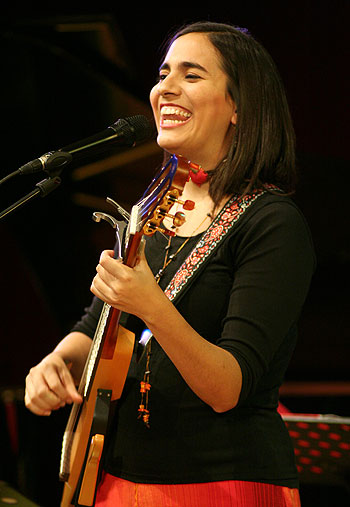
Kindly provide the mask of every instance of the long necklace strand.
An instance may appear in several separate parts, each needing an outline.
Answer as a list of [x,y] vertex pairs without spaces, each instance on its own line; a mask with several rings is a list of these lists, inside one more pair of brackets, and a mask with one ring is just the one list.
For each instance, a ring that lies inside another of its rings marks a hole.
[[[146,427],[150,427],[149,423],[150,415],[148,404],[149,400],[149,392],[151,388],[150,379],[150,369],[151,349],[152,335],[146,345],[146,365],[143,380],[140,381],[140,388],[141,398],[138,410],[138,418],[142,420]],[[177,250],[173,254],[169,255],[169,253],[171,246],[171,242],[172,236],[169,237],[165,250],[165,256],[162,268],[158,272],[155,276],[156,281],[158,284],[165,270],[176,257],[189,241],[202,226],[207,218],[212,218],[212,214],[208,213],[198,226],[194,230],[191,235],[187,237]]]

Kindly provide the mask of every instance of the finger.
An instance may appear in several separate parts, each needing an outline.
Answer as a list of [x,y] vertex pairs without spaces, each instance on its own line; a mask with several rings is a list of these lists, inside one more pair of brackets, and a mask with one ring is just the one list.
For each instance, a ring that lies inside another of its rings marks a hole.
[[108,258],[101,259],[102,264],[99,264],[96,269],[97,273],[92,282],[92,286],[101,294],[106,298],[113,298],[114,295],[118,293],[123,284],[130,282],[131,270],[128,266],[126,266],[119,260]]
[[25,395],[24,400],[26,408],[27,408],[32,412],[37,415],[47,416],[51,414],[52,409],[41,405],[34,402],[31,398],[28,392],[26,392]]
[[[116,280],[117,278],[114,267],[113,266],[109,267],[103,266],[99,263],[96,268],[97,275],[94,276],[98,278],[96,279],[100,279],[104,284],[109,285],[113,284]],[[113,268],[113,272],[112,274],[112,270]]]
[[34,413],[38,415],[50,415],[51,411],[56,407],[60,405],[61,401],[48,387],[45,382],[42,382],[40,386],[38,386],[34,383],[30,374],[26,378],[26,386],[25,401],[26,407]]
[[112,250],[106,250],[101,253],[99,261],[99,265],[105,270],[109,273],[113,275],[115,272],[115,270],[118,270],[118,265],[122,264],[121,263],[121,259],[115,259],[114,256],[114,251]]
[[27,377],[28,393],[33,404],[42,409],[48,408],[55,409],[68,403],[72,403],[73,399],[79,402],[80,398],[76,392],[73,380],[66,364],[62,359],[55,355],[50,355],[50,359],[43,360],[40,366],[32,369]]
[[46,383],[49,390],[56,395],[60,403],[67,403],[70,399],[70,394],[67,390],[67,388],[62,379],[68,379],[69,376],[71,376],[69,371],[66,365],[62,359],[52,365],[51,364],[47,365],[47,366],[43,372],[43,379]]
[[40,408],[39,406],[32,402],[28,394],[26,392],[24,399],[25,405],[30,411],[36,415],[43,416],[47,416],[51,415],[52,410],[43,408]]
[[100,256],[100,259],[111,258],[113,259],[115,254],[114,251],[115,250],[106,250],[102,251],[102,252]]
[[82,401],[82,396],[78,393],[73,379],[67,367],[60,372],[60,379],[65,389],[67,394],[65,400],[66,403],[81,403]]
[[106,302],[108,302],[107,299],[107,293],[109,289],[108,285],[105,283],[100,273],[98,273],[93,279],[90,288],[94,295]]
[[97,275],[93,280],[90,287],[90,291],[98,298],[108,304],[114,306],[118,305],[116,294],[109,286],[104,283],[102,279]]

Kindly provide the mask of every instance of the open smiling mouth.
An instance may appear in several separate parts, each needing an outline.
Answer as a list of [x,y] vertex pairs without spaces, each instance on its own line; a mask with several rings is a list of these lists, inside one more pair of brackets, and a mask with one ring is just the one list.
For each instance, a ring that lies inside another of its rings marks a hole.
[[192,116],[190,112],[176,107],[171,106],[163,106],[161,109],[161,113],[160,122],[161,126],[175,126],[183,124],[189,121],[190,117]]

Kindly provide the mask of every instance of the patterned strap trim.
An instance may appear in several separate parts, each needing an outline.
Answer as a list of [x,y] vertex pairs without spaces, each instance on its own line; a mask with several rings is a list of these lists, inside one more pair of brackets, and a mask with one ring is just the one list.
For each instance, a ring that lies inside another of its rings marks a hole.
[[262,195],[266,193],[266,189],[262,189],[241,197],[232,197],[227,203],[199,241],[174,276],[167,287],[164,292],[170,300],[174,299],[213,252],[224,238],[233,226],[242,216],[247,209]]

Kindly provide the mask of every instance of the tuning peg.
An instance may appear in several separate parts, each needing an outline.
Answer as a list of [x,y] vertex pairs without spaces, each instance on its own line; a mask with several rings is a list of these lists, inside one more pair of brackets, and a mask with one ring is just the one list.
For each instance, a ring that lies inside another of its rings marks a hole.
[[169,213],[168,213],[161,208],[160,208],[158,209],[157,209],[154,216],[155,220],[162,220],[166,217],[170,218],[173,220],[173,224],[175,227],[179,227],[185,223],[186,219],[186,218],[185,214],[181,211],[176,212],[174,215]]
[[174,189],[173,192],[169,193],[165,198],[165,202],[167,206],[171,207],[173,204],[177,203],[181,205],[182,205],[183,209],[188,210],[193,210],[195,206],[195,202],[191,200],[185,200],[185,201],[178,199],[179,195],[177,189]]
[[143,230],[144,235],[149,236],[153,235],[156,231],[160,232],[161,234],[174,237],[175,236],[175,232],[168,229],[157,226],[155,224],[151,222],[147,222],[144,227]]
[[177,200],[176,202],[182,205],[184,209],[190,211],[188,210],[193,210],[195,207],[195,202],[191,200],[181,201],[182,200]]

